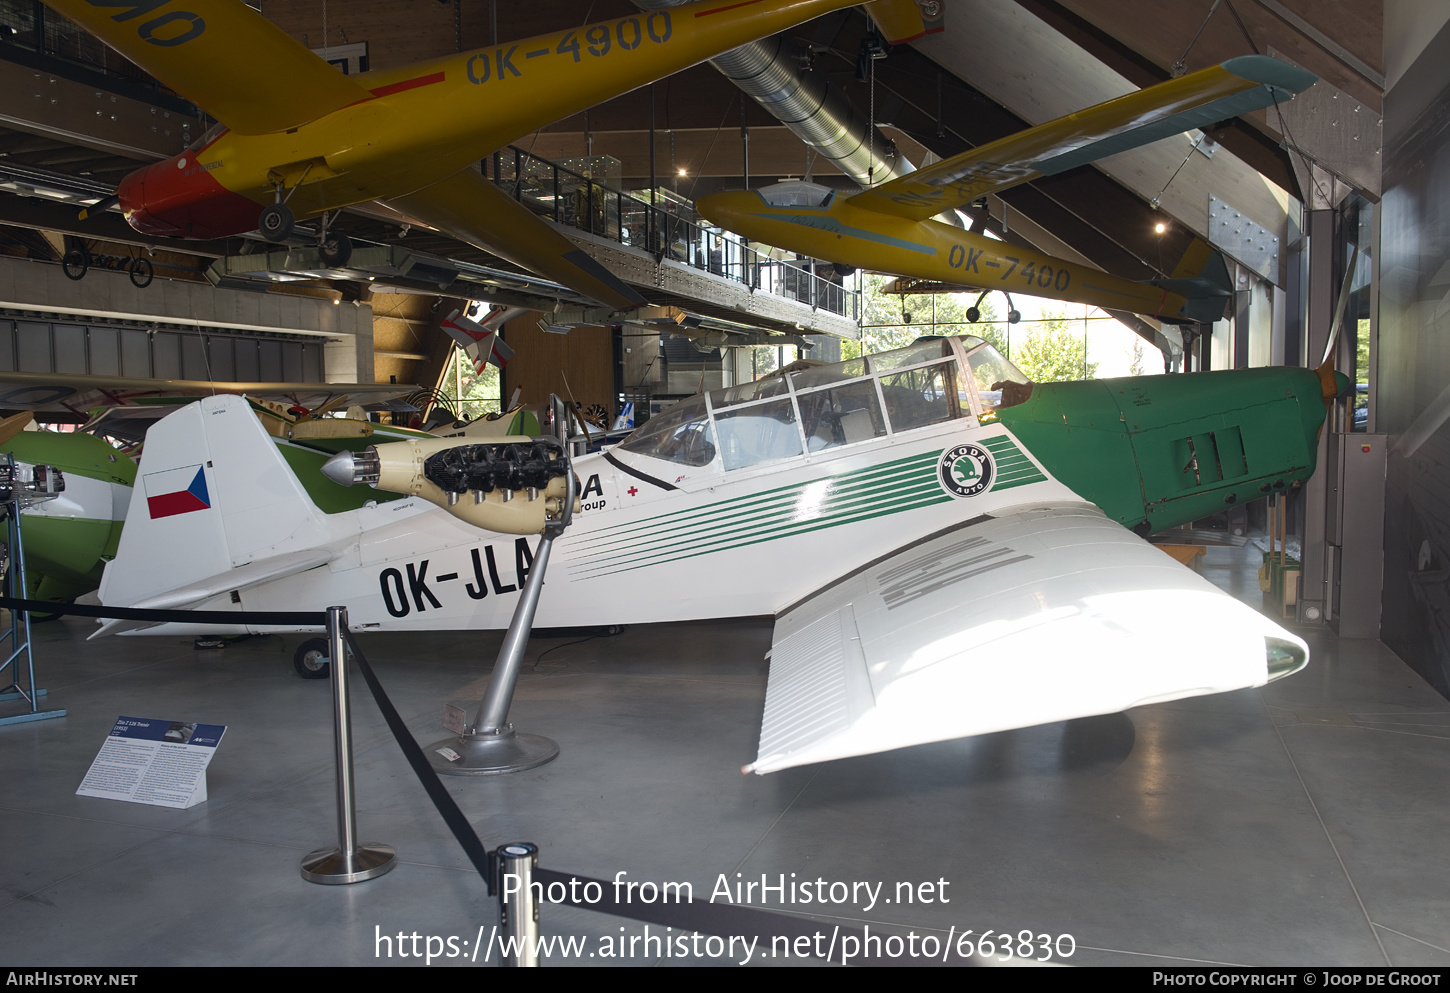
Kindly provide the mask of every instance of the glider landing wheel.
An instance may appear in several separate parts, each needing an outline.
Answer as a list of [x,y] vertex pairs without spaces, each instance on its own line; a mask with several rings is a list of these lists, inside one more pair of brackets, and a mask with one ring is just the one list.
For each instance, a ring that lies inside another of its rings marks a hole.
[[320,243],[318,247],[319,257],[324,264],[332,268],[340,268],[346,265],[350,259],[353,248],[351,241],[346,234],[329,232]]
[[1008,320],[1009,324],[1015,324],[1021,321],[1021,313],[1014,309],[1009,311],[1008,316]]
[[149,260],[142,258],[137,258],[129,265],[130,281],[138,288],[145,288],[153,281],[154,271],[152,264]]
[[974,306],[968,308],[965,313],[966,318],[969,323],[975,324],[981,319],[980,309]]
[[72,280],[82,280],[89,269],[90,259],[86,252],[79,250],[73,250],[66,253],[63,258],[62,263],[64,274]]
[[295,222],[295,215],[285,204],[275,203],[264,207],[259,217],[258,230],[269,242],[284,242],[292,233]]
[[301,678],[308,679],[325,679],[330,677],[330,659],[328,658],[329,648],[327,641],[323,639],[311,639],[302,643],[294,654],[294,667]]

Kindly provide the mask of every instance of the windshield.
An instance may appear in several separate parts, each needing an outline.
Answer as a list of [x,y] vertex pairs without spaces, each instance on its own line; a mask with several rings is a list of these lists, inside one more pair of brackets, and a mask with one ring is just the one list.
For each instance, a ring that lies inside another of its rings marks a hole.
[[833,192],[830,188],[817,184],[801,181],[786,181],[758,190],[759,195],[769,206],[784,207],[798,206],[815,207],[823,206],[829,199]]
[[965,376],[951,338],[922,338],[908,347],[828,365],[804,365],[681,401],[650,419],[619,446],[621,451],[690,466],[708,465],[719,455],[726,472],[817,453],[970,416],[973,410],[970,380],[975,378],[985,420],[995,419],[997,409],[1025,401],[1031,395],[1032,383],[992,346],[979,338],[967,336],[960,339],[973,375]]
[[[1033,384],[1024,374],[991,345],[979,339],[964,338],[962,343],[968,350],[968,360],[977,383],[979,395],[983,408],[983,420],[994,420],[999,409],[1019,404],[1030,398]],[[970,346],[972,341],[981,342],[975,347]]]
[[654,417],[628,436],[619,446],[620,450],[649,457],[691,466],[703,466],[713,461],[716,451],[704,397],[700,395],[677,403]]

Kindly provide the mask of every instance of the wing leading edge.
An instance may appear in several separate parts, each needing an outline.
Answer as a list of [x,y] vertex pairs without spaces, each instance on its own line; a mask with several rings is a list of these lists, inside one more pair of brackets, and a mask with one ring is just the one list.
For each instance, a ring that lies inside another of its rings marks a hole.
[[1255,686],[1303,667],[1309,652],[1302,641],[1085,504],[1031,508],[966,523],[875,562],[793,606],[777,617],[758,759],[744,770],[762,774],[800,765],[925,743],[1125,710],[1135,706]]
[[976,198],[1047,175],[1052,175],[1195,128],[1201,128],[1290,98],[1316,81],[1317,76],[1267,56],[1236,57],[1216,66],[1134,92],[959,154],[852,197],[850,203],[865,209],[921,221],[950,208],[966,206]]
[[646,304],[646,299],[533,213],[477,172],[467,169],[422,190],[386,201],[386,206],[469,243],[499,255],[545,277],[572,287],[616,309],[630,309]]
[[236,0],[191,0],[183,11],[154,0],[46,0],[47,4],[74,21],[239,134],[269,134],[301,126],[345,106],[373,96],[364,86],[332,67],[255,10]]

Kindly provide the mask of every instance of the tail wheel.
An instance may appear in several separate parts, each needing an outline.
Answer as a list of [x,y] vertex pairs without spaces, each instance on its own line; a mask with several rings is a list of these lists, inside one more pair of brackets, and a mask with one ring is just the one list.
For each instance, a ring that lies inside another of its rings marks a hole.
[[89,255],[83,250],[73,250],[66,253],[63,258],[62,263],[64,274],[72,280],[81,280],[87,273],[90,263]]
[[302,643],[294,654],[294,667],[301,678],[308,679],[329,679],[331,661],[329,657],[329,646],[325,639],[311,639]]
[[154,270],[151,262],[144,258],[136,258],[129,266],[130,281],[138,288],[144,288],[150,285],[154,276]]
[[333,268],[339,268],[345,266],[350,259],[353,248],[351,241],[345,234],[329,232],[318,247],[319,257],[324,264]]

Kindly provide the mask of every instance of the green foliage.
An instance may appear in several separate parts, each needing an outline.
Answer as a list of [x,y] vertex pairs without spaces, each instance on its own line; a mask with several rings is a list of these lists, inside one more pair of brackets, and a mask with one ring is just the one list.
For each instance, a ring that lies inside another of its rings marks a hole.
[[449,362],[439,391],[450,400],[457,400],[457,381],[454,364],[462,357],[462,370],[463,400],[461,416],[469,420],[501,410],[501,391],[500,370],[491,364],[486,364],[482,374],[474,374],[471,358],[462,355],[461,350],[454,347],[453,360]]
[[1052,314],[1044,312],[1044,319],[1024,336],[1018,336],[1017,344],[1011,354],[1012,361],[1032,380],[1040,383],[1070,381],[1094,378],[1099,363],[1087,361],[1085,335],[1083,329],[1072,325],[1064,313]]
[[1000,320],[990,297],[981,302],[979,323],[967,322],[966,310],[975,304],[978,294],[972,292],[932,294],[887,294],[882,290],[892,277],[867,273],[863,280],[862,342],[842,342],[842,359],[859,357],[862,353],[878,352],[906,346],[923,335],[974,335],[989,341],[1005,354],[1007,345],[1006,324]]

